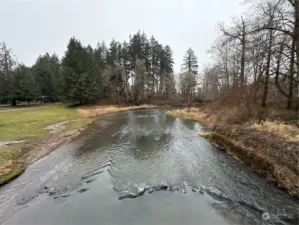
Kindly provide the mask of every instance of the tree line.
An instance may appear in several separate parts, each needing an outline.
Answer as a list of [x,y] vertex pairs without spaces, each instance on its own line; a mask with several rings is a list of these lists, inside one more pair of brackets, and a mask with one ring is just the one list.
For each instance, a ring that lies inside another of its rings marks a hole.
[[236,87],[243,88],[254,85],[260,92],[260,106],[265,107],[270,103],[269,99],[273,93],[282,97],[284,103],[284,107],[288,109],[295,108],[299,108],[298,90],[299,80],[299,0],[248,0],[244,2],[248,5],[247,13],[239,18],[234,18],[229,25],[221,24],[220,29],[221,35],[218,37],[210,51],[213,58],[213,63],[206,67],[203,74],[203,84],[202,91],[207,99],[214,99],[220,96]]
[[[298,85],[299,81],[299,0],[245,0],[248,9],[246,14],[232,20],[230,24],[220,24],[220,33],[209,52],[212,57],[212,62],[199,72],[197,57],[192,49],[188,49],[184,57],[177,86],[175,81],[172,50],[170,46],[160,44],[153,36],[149,38],[144,32],[138,32],[130,36],[128,41],[119,42],[113,39],[108,46],[102,41],[94,48],[89,45],[85,46],[75,37],[70,39],[64,56],[60,60],[57,55],[46,54],[38,57],[34,65],[30,67],[18,63],[10,49],[4,43],[0,44],[0,102],[15,104],[19,101],[48,100],[53,101],[70,101],[82,103],[93,103],[102,98],[112,97],[119,103],[128,103],[139,104],[150,101],[154,98],[170,98],[183,99],[190,104],[196,98],[207,100],[214,100],[238,89],[240,93],[234,97],[239,97],[251,90],[245,98],[256,101],[259,107],[265,107],[272,104],[281,105],[287,109],[299,109]],[[257,106],[248,104],[251,108]]]
[[0,102],[5,103],[9,102],[13,105],[20,101],[46,100],[54,102],[57,101],[67,101],[78,102],[82,104],[93,103],[98,99],[108,97],[113,97],[119,102],[139,104],[149,101],[153,97],[167,98],[176,94],[175,81],[173,71],[173,62],[172,49],[167,45],[160,44],[154,37],[148,38],[145,33],[140,31],[129,37],[129,41],[119,42],[113,39],[107,47],[103,41],[94,48],[89,45],[85,46],[77,39],[73,36],[69,41],[65,54],[60,61],[56,54],[51,55],[47,53],[38,57],[34,65],[29,67],[17,62],[16,58],[13,53],[4,42],[0,44]]

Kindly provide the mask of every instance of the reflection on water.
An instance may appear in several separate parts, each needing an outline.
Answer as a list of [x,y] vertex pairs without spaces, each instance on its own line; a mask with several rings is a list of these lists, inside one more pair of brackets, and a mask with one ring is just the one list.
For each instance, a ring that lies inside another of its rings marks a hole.
[[[78,224],[84,217],[85,224],[92,223],[97,216],[101,216],[98,221],[108,224],[130,224],[277,224],[297,224],[296,219],[286,221],[284,217],[275,216],[279,210],[297,216],[298,203],[284,193],[268,184],[262,179],[250,172],[237,162],[228,157],[198,135],[202,128],[199,123],[188,120],[167,116],[164,110],[151,109],[153,110],[139,110],[121,113],[99,118],[82,139],[78,140],[76,147],[72,146],[63,151],[59,150],[49,156],[48,161],[60,154],[59,160],[67,162],[56,177],[48,180],[47,184],[57,187],[68,188],[70,196],[63,200],[67,206],[53,202],[48,199],[39,200],[39,204],[48,204],[44,209],[31,207],[21,212],[12,222],[40,222],[39,217],[33,220],[31,214],[37,212],[42,215],[44,220],[55,224],[72,221],[72,224]],[[134,199],[117,200],[118,196],[134,196],[141,191],[144,195]],[[158,190],[161,184],[165,185],[165,191],[149,194],[150,190]],[[268,211],[272,217],[268,220],[263,220],[261,215]],[[89,191],[81,195],[77,191],[82,187]],[[48,216],[47,212],[55,216],[56,220]],[[74,215],[76,210],[80,210],[80,215]],[[63,210],[63,214],[58,212],[56,208]],[[46,162],[42,166],[46,168]]]

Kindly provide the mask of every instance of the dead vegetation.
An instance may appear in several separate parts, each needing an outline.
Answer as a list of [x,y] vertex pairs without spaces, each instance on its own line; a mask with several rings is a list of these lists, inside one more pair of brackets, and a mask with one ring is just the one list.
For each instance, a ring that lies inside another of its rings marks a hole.
[[92,106],[82,107],[78,108],[79,113],[84,116],[89,117],[99,116],[124,111],[139,109],[144,109],[156,107],[153,105],[148,105],[144,104],[146,105],[134,106],[121,106],[117,105],[99,106]]
[[169,115],[176,116],[199,121],[203,124],[212,128],[212,132],[205,132],[200,135],[208,138],[222,148],[225,152],[244,164],[251,170],[264,177],[271,183],[275,183],[278,187],[286,190],[293,196],[299,197],[299,137],[298,116],[296,111],[274,108],[260,108],[260,100],[258,89],[254,89],[250,87],[240,89],[236,89],[225,95],[216,101],[208,103],[201,107],[193,107],[177,110],[168,111]]
[[250,124],[250,128],[255,129],[259,131],[264,132],[271,135],[271,136],[279,138],[289,142],[299,142],[299,129],[296,125],[285,124],[285,122],[281,121],[272,121],[266,120],[264,121],[259,122],[261,123],[252,122],[252,124]]

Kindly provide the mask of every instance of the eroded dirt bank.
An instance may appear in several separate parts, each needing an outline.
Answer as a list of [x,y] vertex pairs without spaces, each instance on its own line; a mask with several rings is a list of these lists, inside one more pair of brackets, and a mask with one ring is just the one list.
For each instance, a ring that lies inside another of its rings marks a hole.
[[[265,178],[269,182],[276,184],[280,188],[286,190],[289,194],[297,198],[299,197],[299,183],[298,185],[299,175],[298,163],[299,155],[299,128],[294,124],[286,124],[282,122],[269,120],[256,122],[252,121],[238,124],[234,123],[228,123],[220,119],[221,112],[217,115],[206,107],[199,108],[187,108],[179,110],[171,110],[167,112],[170,115],[199,121],[209,127],[209,131],[200,134],[209,139],[229,155],[247,166],[249,169]],[[222,116],[225,116],[225,112],[223,112]]]

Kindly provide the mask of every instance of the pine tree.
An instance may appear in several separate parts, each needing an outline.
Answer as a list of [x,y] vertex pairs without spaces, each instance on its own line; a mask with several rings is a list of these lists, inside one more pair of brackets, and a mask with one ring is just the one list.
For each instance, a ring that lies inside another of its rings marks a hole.
[[183,59],[182,72],[188,72],[193,74],[196,75],[198,74],[198,63],[197,58],[194,52],[191,48],[189,48],[186,53]]
[[94,51],[95,62],[99,68],[99,69],[104,70],[106,65],[106,61],[107,55],[106,57],[107,50],[106,46],[104,42],[100,43],[98,43],[97,47]]
[[110,44],[109,48],[107,52],[107,65],[112,66],[114,66],[116,62],[118,59],[119,54],[118,51],[118,43],[113,39]]
[[58,57],[55,55],[50,56],[47,52],[44,56],[39,56],[34,66],[32,71],[35,78],[38,84],[39,88],[39,95],[46,99],[51,101],[55,101],[59,100],[59,96],[61,95],[61,88],[59,85],[61,82],[61,76],[60,63]]
[[98,96],[100,91],[97,74],[95,57],[93,53],[90,49],[90,47],[84,48],[80,42],[74,38],[71,38],[69,43],[67,49],[65,56],[62,61],[63,71],[64,88],[65,92],[64,94],[66,99],[75,101],[79,101],[81,103],[88,103],[95,100]]
[[154,94],[156,87],[156,86],[158,83],[158,75],[160,71],[160,56],[161,46],[156,39],[155,39],[153,35],[150,40],[150,64],[151,64],[149,73],[148,84],[151,89],[152,95]]
[[136,60],[135,75],[135,80],[133,88],[133,100],[135,104],[139,105],[143,103],[144,103],[145,99],[144,87],[145,73],[146,69],[145,64],[145,60],[138,59]]
[[170,47],[169,46],[165,46],[164,48],[161,46],[159,46],[158,55],[159,53],[159,60],[160,64],[159,65],[160,69],[159,74],[160,78],[159,80],[160,86],[159,88],[160,96],[162,96],[166,94],[166,79],[170,80],[168,79],[171,77],[167,77],[167,75],[172,73],[173,71],[173,66],[172,51]]
[[9,98],[12,102],[16,102],[18,100],[24,101],[24,100],[28,101],[28,104],[33,100],[37,98],[38,96],[38,86],[36,82],[32,73],[31,68],[29,68],[23,65],[19,65],[15,70],[12,76],[12,78],[9,87]]
[[[12,76],[13,71],[16,65],[16,60],[13,55],[12,50],[7,47],[6,43],[2,42],[1,44],[0,42],[0,102],[5,102],[5,104],[8,100],[9,89],[8,88],[10,84]],[[16,102],[12,102],[12,105],[15,105]]]
[[198,63],[197,58],[194,52],[191,48],[189,48],[186,53],[183,59],[183,64],[181,70],[181,91],[183,95],[188,97],[188,103],[190,103],[192,99],[193,98],[191,97],[195,95],[195,88],[197,84],[196,79],[196,77],[198,73]]

